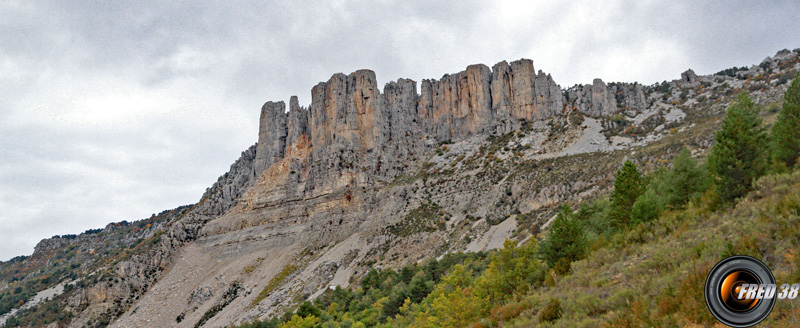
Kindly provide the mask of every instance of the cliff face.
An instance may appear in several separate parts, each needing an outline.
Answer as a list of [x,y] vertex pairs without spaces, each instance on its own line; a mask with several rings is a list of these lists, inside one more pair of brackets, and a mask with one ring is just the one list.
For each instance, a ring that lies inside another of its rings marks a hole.
[[559,86],[553,80],[549,74],[545,75],[541,70],[536,74],[531,60],[523,59],[509,63],[503,61],[493,66],[491,84],[492,108],[498,121],[494,124],[499,127],[496,131],[500,133],[507,133],[517,128],[519,120],[539,120],[548,118],[563,112],[564,97]]
[[535,71],[532,60],[522,59],[510,63],[503,61],[490,68],[485,65],[471,65],[464,71],[443,76],[440,80],[430,79],[422,80],[418,95],[416,81],[402,78],[386,84],[381,93],[373,70],[360,70],[347,75],[339,73],[312,88],[312,102],[308,109],[299,106],[293,96],[287,113],[284,102],[268,102],[262,107],[255,170],[261,172],[283,158],[293,158],[291,151],[304,134],[311,149],[307,160],[293,164],[306,182],[304,191],[310,195],[323,194],[339,188],[394,178],[404,171],[410,159],[440,143],[453,142],[481,133],[502,135],[516,130],[525,122],[548,120],[573,109],[597,117],[613,115],[620,108],[632,108],[640,112],[647,105],[642,86],[619,84],[609,87],[599,79],[572,92],[574,109],[565,105],[568,101],[560,87],[549,74]]

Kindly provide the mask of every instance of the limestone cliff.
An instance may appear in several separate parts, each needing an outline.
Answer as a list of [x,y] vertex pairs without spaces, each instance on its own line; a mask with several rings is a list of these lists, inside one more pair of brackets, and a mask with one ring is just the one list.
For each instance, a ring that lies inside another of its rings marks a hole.
[[[288,113],[283,102],[267,102],[262,108],[255,168],[259,172],[286,157],[291,158],[291,148],[305,135],[311,149],[307,162],[293,164],[305,170],[305,193],[322,194],[341,187],[361,185],[372,181],[392,179],[404,171],[410,159],[441,143],[453,142],[484,133],[500,135],[515,131],[524,123],[547,120],[574,110],[565,105],[569,101],[560,87],[549,74],[535,71],[532,60],[522,59],[510,63],[503,61],[490,68],[482,64],[468,66],[465,71],[444,75],[440,80],[426,79],[421,82],[419,95],[416,81],[402,78],[386,84],[381,93],[374,71],[360,70],[347,75],[339,73],[313,87],[311,92],[312,100],[308,109],[298,106],[296,97],[292,97]],[[611,88],[597,78],[593,84],[579,89],[571,100],[577,110],[596,117],[613,115],[620,108],[644,109],[646,100],[641,85],[616,84]]]

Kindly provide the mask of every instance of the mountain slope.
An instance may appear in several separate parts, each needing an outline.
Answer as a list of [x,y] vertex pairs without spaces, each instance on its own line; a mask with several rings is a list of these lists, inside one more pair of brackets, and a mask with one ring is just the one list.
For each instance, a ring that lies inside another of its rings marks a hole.
[[[68,305],[47,320],[76,327],[102,325],[113,320],[113,326],[219,326],[282,314],[304,299],[317,297],[331,285],[347,286],[362,279],[370,268],[397,268],[455,251],[496,249],[506,237],[523,241],[547,225],[561,203],[575,203],[605,194],[623,158],[630,158],[649,170],[661,166],[685,146],[697,154],[707,151],[728,101],[739,90],[749,90],[759,104],[779,103],[789,76],[800,69],[797,51],[782,51],[757,66],[735,72],[699,77],[687,70],[679,80],[648,86],[595,80],[592,84],[561,90],[549,75],[534,72],[531,61],[500,62],[491,69],[482,65],[469,66],[466,71],[421,83],[421,94],[416,94],[415,81],[403,79],[390,83],[379,93],[372,71],[338,74],[313,88],[311,107],[301,108],[293,97],[286,113],[284,102],[268,102],[263,106],[258,144],[247,150],[198,203],[169,217],[141,237],[145,241],[120,247],[136,254],[126,258],[115,254],[101,255],[97,265],[78,266],[70,280],[62,277],[30,287],[32,292],[75,279],[74,286],[53,300],[33,308],[29,313],[46,313],[47,304]],[[19,259],[2,264],[3,278],[39,282],[52,264],[45,261],[70,246],[57,244],[50,253],[38,250],[30,259]],[[39,326],[46,324],[20,312],[14,322]],[[12,284],[2,289],[3,300],[13,298]],[[114,240],[109,226],[101,234],[109,242]],[[28,265],[32,270],[12,273]]]

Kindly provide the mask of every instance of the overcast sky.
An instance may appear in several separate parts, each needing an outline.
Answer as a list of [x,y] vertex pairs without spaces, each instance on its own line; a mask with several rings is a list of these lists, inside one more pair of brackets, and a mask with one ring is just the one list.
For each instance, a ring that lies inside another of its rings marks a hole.
[[42,238],[102,227],[112,221],[144,219],[153,213],[198,201],[203,192],[238,158],[240,152],[256,142],[260,107],[267,100],[286,100],[297,94],[302,104],[309,104],[311,87],[335,73],[367,68],[375,70],[380,85],[402,77],[418,81],[457,72],[474,63],[491,65],[502,60],[533,59],[535,68],[550,73],[562,87],[591,82],[596,76],[608,81],[651,83],[679,78],[682,71],[692,67],[698,74],[708,74],[730,67],[756,64],[783,48],[800,48],[800,7],[796,2],[674,1],[501,1],[493,2],[463,1],[326,1],[322,2],[172,1],[45,1],[0,1],[0,260],[33,253],[33,246]]

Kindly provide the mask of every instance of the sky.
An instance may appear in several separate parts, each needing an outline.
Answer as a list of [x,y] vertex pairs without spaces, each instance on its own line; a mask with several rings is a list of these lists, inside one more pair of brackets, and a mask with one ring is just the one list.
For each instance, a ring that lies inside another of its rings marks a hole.
[[241,152],[256,142],[261,104],[298,95],[301,105],[310,104],[310,88],[338,72],[348,73],[364,68],[375,70],[380,85],[399,78],[426,79],[460,71],[470,64],[532,58],[535,68],[550,74],[563,88],[594,80],[649,83],[680,78],[680,73],[692,67],[698,74],[710,74],[729,67],[755,65],[783,48],[800,48],[800,5],[795,1],[451,1],[129,1],[10,1],[0,1],[0,260],[31,254],[37,241],[54,235],[75,234],[122,220],[132,221],[147,218],[153,213],[198,201],[203,192],[238,158]]

